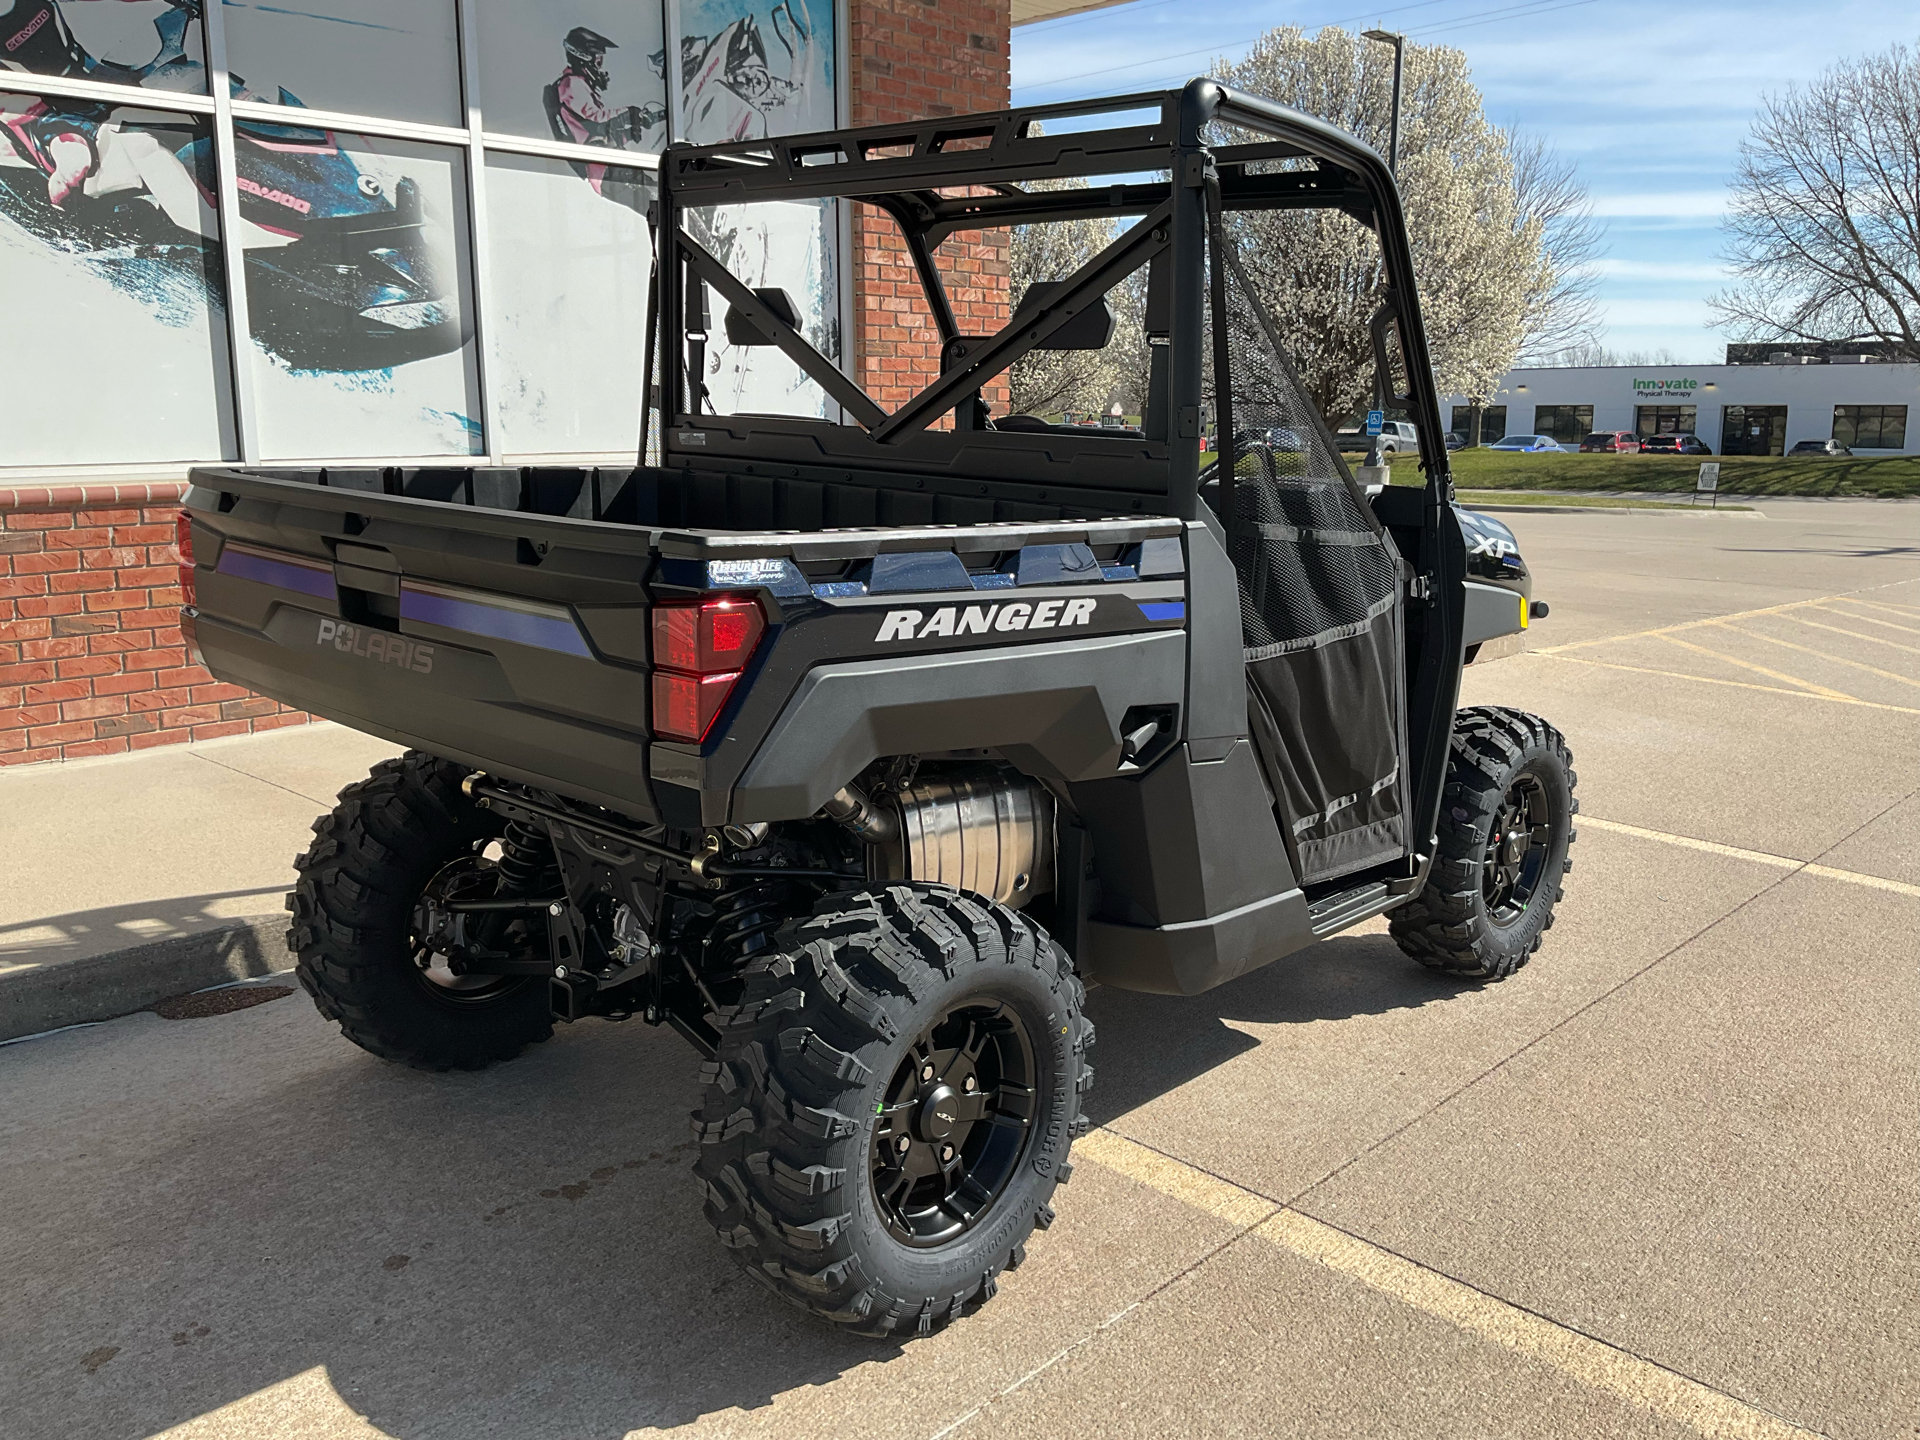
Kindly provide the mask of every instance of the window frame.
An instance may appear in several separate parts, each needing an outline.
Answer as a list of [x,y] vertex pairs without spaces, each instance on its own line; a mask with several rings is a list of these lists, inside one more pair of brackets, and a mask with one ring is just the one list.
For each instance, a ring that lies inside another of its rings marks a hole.
[[[1834,404],[1831,437],[1852,449],[1905,450],[1909,408],[1906,404],[1877,403],[1873,404]],[[1870,444],[1858,438],[1861,413],[1867,411],[1875,412],[1875,442]],[[1898,412],[1898,439],[1889,444],[1887,440],[1889,412]],[[1851,435],[1842,435],[1843,414],[1847,414],[1847,422],[1851,428]]]

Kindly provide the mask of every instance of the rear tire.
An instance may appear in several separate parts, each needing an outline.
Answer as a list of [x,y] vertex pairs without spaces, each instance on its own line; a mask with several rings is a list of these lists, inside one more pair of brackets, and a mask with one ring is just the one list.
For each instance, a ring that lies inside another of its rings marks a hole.
[[788,924],[773,950],[751,962],[741,1003],[723,1019],[718,1058],[703,1068],[707,1095],[694,1120],[707,1218],[747,1274],[802,1310],[864,1335],[928,1334],[991,1299],[1000,1273],[1019,1265],[1031,1230],[1052,1224],[1052,1191],[1069,1176],[1068,1147],[1086,1128],[1080,1101],[1091,1084],[1092,1025],[1082,1016],[1083,989],[1064,954],[1033,921],[981,897],[927,884],[899,883],[868,893],[827,897],[811,917]]
[[518,977],[464,988],[428,977],[416,962],[413,911],[431,882],[499,833],[499,822],[460,792],[464,768],[417,751],[379,763],[367,779],[343,789],[335,809],[314,822],[315,841],[295,862],[299,877],[286,903],[294,918],[286,937],[300,981],[324,1016],[338,1023],[346,1037],[377,1056],[430,1070],[482,1069],[552,1035],[549,987],[541,977]]
[[1424,890],[1390,915],[1389,932],[1405,954],[1425,966],[1454,975],[1490,981],[1503,979],[1525,964],[1553,923],[1555,904],[1564,897],[1560,878],[1571,869],[1570,847],[1576,837],[1572,818],[1579,812],[1571,754],[1560,732],[1539,717],[1503,707],[1480,706],[1459,711],[1453,732],[1449,775],[1441,804],[1438,847]]

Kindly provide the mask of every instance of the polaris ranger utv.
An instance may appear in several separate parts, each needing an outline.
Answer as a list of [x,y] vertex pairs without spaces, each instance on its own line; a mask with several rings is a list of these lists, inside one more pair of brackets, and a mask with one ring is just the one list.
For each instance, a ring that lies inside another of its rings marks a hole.
[[[590,1015],[672,1025],[706,1057],[697,1167],[709,1221],[752,1277],[809,1312],[867,1334],[925,1333],[984,1303],[1053,1211],[1092,1076],[1083,982],[1191,996],[1381,915],[1414,960],[1454,975],[1498,981],[1524,963],[1551,922],[1573,835],[1573,776],[1561,735],[1529,714],[1456,705],[1461,668],[1475,647],[1528,624],[1531,580],[1505,527],[1456,507],[1398,193],[1374,151],[1312,118],[1203,79],[1166,94],[667,152],[655,217],[658,463],[603,469],[444,467],[195,470],[187,515],[190,632],[215,675],[413,748],[345,791],[300,861],[288,941],[318,1008],[373,1054],[430,1068],[485,1066]],[[1333,209],[1377,235],[1387,297],[1371,327],[1378,386],[1417,429],[1424,487],[1357,484],[1248,281],[1238,247],[1263,213]],[[889,413],[830,360],[787,293],[744,285],[719,258],[725,214],[786,201],[856,203],[891,218],[943,345],[940,376]],[[1139,425],[1099,429],[992,411],[982,389],[1031,351],[1116,344],[1112,292],[1134,285],[1145,393]],[[1117,216],[1113,239],[1073,272],[1027,290],[996,334],[971,334],[943,284],[938,248],[954,234]],[[767,359],[815,395],[797,415],[716,412],[707,384],[714,303],[734,357]],[[1064,116],[1088,129],[1046,134],[1036,120]]]

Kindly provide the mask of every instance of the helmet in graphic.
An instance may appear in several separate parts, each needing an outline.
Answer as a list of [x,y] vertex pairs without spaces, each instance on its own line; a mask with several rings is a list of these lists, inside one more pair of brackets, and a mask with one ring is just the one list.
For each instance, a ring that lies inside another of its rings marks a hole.
[[565,55],[569,66],[584,77],[596,88],[602,88],[609,83],[605,60],[606,52],[618,46],[613,41],[584,26],[576,26],[568,32],[563,43]]

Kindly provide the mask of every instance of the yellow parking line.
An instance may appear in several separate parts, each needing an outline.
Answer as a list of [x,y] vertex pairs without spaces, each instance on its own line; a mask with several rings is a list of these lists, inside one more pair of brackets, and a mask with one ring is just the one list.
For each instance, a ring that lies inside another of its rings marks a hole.
[[1668,833],[1583,814],[1578,819],[1578,825],[1627,835],[1828,879],[1920,898],[1920,886],[1879,876],[1830,867],[1764,852],[1756,852],[1696,838]]
[[1859,698],[1843,692],[1716,651],[1670,635],[1658,637],[1665,642],[1777,680],[1800,686],[1807,691],[1831,699],[1854,700]]
[[1912,653],[1920,654],[1920,647],[1912,646],[1870,635],[1824,624],[1797,615],[1783,617],[1801,625],[1816,628]]
[[1541,656],[1573,663],[1628,672],[1783,695],[1848,704],[1908,714],[1920,714],[1919,709],[1857,699],[1836,695],[1819,694],[1803,689],[1790,689],[1751,683],[1596,660],[1543,650],[1523,652],[1518,658]]
[[[1527,653],[1551,654],[1613,642],[1661,636],[1717,623],[1782,613],[1835,600],[1850,599],[1863,592],[1840,592],[1833,595],[1735,613],[1620,635],[1537,648]],[[1887,586],[1869,587],[1875,590],[1912,582],[1892,582]],[[1871,605],[1877,602],[1861,601],[1860,603]]]
[[1486,1293],[1442,1273],[1101,1128],[1076,1143],[1074,1154],[1216,1215],[1242,1217],[1264,1212],[1264,1218],[1250,1223],[1251,1235],[1449,1324],[1539,1362],[1587,1387],[1717,1440],[1800,1440],[1817,1434],[1695,1380]]
[[1911,633],[1920,634],[1920,628],[1901,625],[1875,617],[1857,614],[1851,611],[1841,609],[1833,605],[1821,603],[1815,607],[1863,623],[1871,623]]
[[1912,686],[1920,687],[1920,680],[1885,670],[1824,651],[1817,650],[1762,633],[1743,630],[1731,625],[1723,626],[1732,633],[1758,639],[1835,663],[1846,665],[1881,677]]
[[1885,609],[1893,613],[1920,617],[1920,607],[1904,605],[1881,601],[1856,600],[1855,602],[1875,608]]

